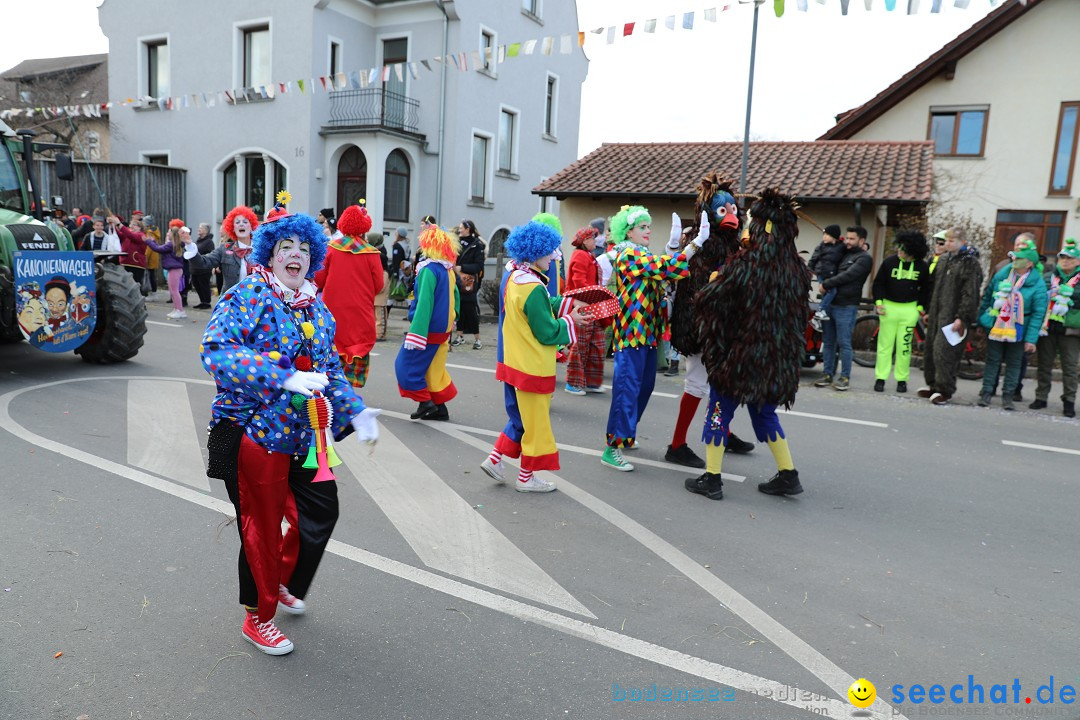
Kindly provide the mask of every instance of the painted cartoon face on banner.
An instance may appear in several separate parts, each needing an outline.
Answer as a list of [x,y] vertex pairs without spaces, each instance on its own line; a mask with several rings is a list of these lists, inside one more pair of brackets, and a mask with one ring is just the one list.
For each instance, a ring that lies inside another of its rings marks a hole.
[[70,352],[85,343],[93,331],[96,321],[96,297],[93,256],[88,253],[72,252],[15,252],[16,313],[21,333],[34,347],[49,352]]

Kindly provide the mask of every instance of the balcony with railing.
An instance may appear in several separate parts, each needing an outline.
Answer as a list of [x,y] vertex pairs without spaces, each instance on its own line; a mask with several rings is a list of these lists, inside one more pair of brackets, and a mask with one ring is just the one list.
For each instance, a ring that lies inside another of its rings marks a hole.
[[419,101],[383,88],[366,88],[362,89],[335,91],[330,93],[330,104],[329,121],[323,125],[323,132],[338,132],[388,130],[420,138],[421,134],[418,129],[420,109]]

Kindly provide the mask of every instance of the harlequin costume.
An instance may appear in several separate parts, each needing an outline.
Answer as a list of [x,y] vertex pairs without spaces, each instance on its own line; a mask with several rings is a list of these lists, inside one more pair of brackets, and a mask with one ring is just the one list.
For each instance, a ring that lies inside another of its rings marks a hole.
[[[743,222],[733,192],[733,181],[720,179],[715,173],[709,173],[699,184],[694,215],[707,212],[710,225],[710,233],[701,250],[689,262],[690,277],[675,284],[674,302],[670,322],[672,347],[686,360],[686,372],[684,386],[672,439],[665,453],[665,460],[690,467],[705,468],[705,463],[687,444],[687,435],[702,399],[710,395],[707,373],[700,357],[701,347],[697,329],[697,314],[694,301],[697,294],[727,257],[739,250],[740,229]],[[727,445],[730,452],[749,453],[755,446],[730,433]]]
[[561,237],[549,227],[534,221],[512,230],[503,248],[513,259],[501,281],[496,378],[504,383],[504,398],[508,421],[489,456],[480,467],[497,482],[503,482],[502,457],[521,458],[519,478],[514,488],[523,492],[548,492],[555,489],[555,484],[533,476],[537,470],[559,470],[559,456],[551,426],[550,405],[556,382],[556,353],[558,347],[572,345],[576,338],[574,323],[567,316],[572,306],[572,300],[550,296],[547,288],[548,278],[535,261],[552,254],[561,241]]
[[621,448],[634,446],[637,425],[647,405],[655,383],[657,344],[667,326],[666,313],[662,312],[665,280],[681,280],[689,277],[688,262],[709,234],[708,221],[702,223],[702,234],[681,252],[677,245],[681,232],[677,216],[673,216],[675,245],[669,242],[669,254],[653,254],[646,246],[627,241],[628,233],[646,228],[652,221],[647,209],[641,206],[625,206],[611,220],[611,239],[615,242],[613,266],[620,309],[614,320],[614,368],[613,387],[606,434],[606,448],[601,458],[602,465],[622,471],[633,470],[633,466],[622,457]]
[[697,295],[698,331],[702,346],[702,358],[710,381],[710,402],[702,438],[706,445],[706,472],[697,478],[686,479],[686,489],[716,500],[722,499],[721,464],[728,440],[730,419],[739,405],[746,405],[758,440],[769,445],[779,469],[773,478],[757,487],[762,493],[794,495],[803,492],[776,410],[777,405],[792,406],[799,384],[799,361],[809,310],[810,271],[799,256],[795,245],[798,229],[794,200],[776,190],[766,190],[751,208],[747,245],[725,261],[709,284]]
[[365,240],[365,235],[371,227],[372,221],[364,206],[353,205],[345,209],[338,220],[337,227],[342,236],[330,239],[324,265],[314,276],[315,285],[321,290],[323,300],[338,322],[335,343],[345,376],[354,387],[361,388],[365,385],[370,363],[370,352],[376,341],[375,298],[382,290],[384,278],[380,251]]
[[446,368],[450,336],[460,304],[454,267],[460,247],[456,237],[431,224],[419,237],[419,248],[425,259],[417,265],[413,300],[409,312],[410,326],[395,362],[395,370],[400,395],[419,402],[417,410],[411,415],[412,419],[449,420],[449,414],[445,404],[457,396],[457,390]]
[[[602,391],[606,345],[606,328],[611,322],[591,320],[579,327],[577,343],[568,351],[565,390],[572,394],[598,393]],[[568,292],[584,287],[601,285],[601,268],[593,254],[584,247],[588,240],[599,238],[599,231],[590,225],[579,229],[572,242],[575,248],[568,264],[564,291]]]
[[[218,385],[210,422],[208,476],[223,479],[234,507],[241,544],[238,566],[241,604],[247,609],[243,633],[262,652],[276,655],[291,652],[293,645],[272,622],[279,603],[292,615],[305,612],[304,600],[338,516],[337,486],[333,481],[312,483],[316,471],[303,466],[312,442],[311,421],[305,406],[312,387],[323,386],[332,411],[332,430],[338,439],[355,430],[361,439],[371,439],[377,410],[368,409],[344,377],[334,346],[335,319],[306,279],[295,292],[266,267],[282,242],[293,241],[298,257],[307,243],[311,263],[306,278],[310,279],[323,260],[326,250],[322,228],[307,216],[279,213],[282,217],[260,226],[253,239],[251,274],[224,294],[212,312],[200,349],[203,365]],[[281,519],[288,521],[288,530],[282,538]]]

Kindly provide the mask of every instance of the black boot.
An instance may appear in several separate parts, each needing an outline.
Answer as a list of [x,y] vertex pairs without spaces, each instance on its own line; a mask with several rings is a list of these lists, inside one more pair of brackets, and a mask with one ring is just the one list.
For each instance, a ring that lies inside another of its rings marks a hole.
[[685,486],[687,490],[694,493],[703,495],[712,500],[721,500],[723,496],[721,475],[707,472],[696,478],[687,478],[685,481]]
[[449,421],[449,414],[445,404],[437,404],[429,413],[423,416],[423,419],[441,421]]
[[736,454],[747,454],[754,450],[755,444],[742,440],[733,433],[729,433],[726,445],[726,452],[730,452]]
[[425,419],[430,413],[434,411],[436,407],[434,403],[430,400],[426,400],[421,402],[416,410],[409,417],[414,420],[419,419]]
[[670,444],[665,454],[665,461],[693,468],[704,468],[706,464],[688,445],[684,444],[678,448],[673,448]]
[[1063,401],[1063,415],[1069,418],[1073,418],[1076,416],[1074,402],[1070,401]]
[[803,489],[800,483],[797,470],[793,469],[789,470],[781,470],[767,482],[759,484],[758,488],[761,492],[772,495],[794,495],[802,493]]

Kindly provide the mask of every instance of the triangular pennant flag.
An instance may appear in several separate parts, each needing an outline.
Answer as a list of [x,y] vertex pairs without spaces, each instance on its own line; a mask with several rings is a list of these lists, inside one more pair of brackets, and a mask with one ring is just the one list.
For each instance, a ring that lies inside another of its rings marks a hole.
[[607,28],[607,39],[606,37],[607,44],[613,44],[615,40],[615,30],[616,30],[614,26]]
[[474,68],[478,69],[482,68],[485,64],[482,60],[479,51],[474,50],[469,52],[472,59],[473,65]]
[[382,79],[383,83],[389,82],[391,69],[389,65],[383,65]]
[[165,103],[165,99],[160,97],[157,101],[157,102],[159,109],[159,110],[164,111],[166,106]]
[[572,51],[572,41],[570,35],[563,35],[560,39],[560,54],[570,54]]
[[210,94],[210,95],[206,97],[205,102],[206,106],[210,108],[216,107],[216,99],[214,94]]
[[850,0],[840,0],[841,6],[842,15],[847,15],[849,7]]
[[961,9],[967,9],[970,0],[954,0],[954,7]]
[[785,0],[774,0],[774,12],[777,17],[782,17],[785,9]]
[[908,0],[908,11],[908,15],[917,14],[919,9],[919,0]]
[[656,28],[657,20],[655,19],[647,19],[644,24],[644,32],[649,33],[654,33]]
[[427,60],[421,60],[420,62],[426,70],[430,71],[433,69],[432,68],[429,61]]
[[665,27],[669,30],[674,30],[675,26],[675,17],[676,16],[672,15],[665,18]]
[[704,10],[704,20],[710,22],[716,22],[716,8],[709,8]]
[[305,90],[305,81],[302,79],[298,79],[296,82],[301,94],[304,94]]
[[534,38],[526,41],[523,45],[523,54],[527,56],[532,54],[535,49],[537,42]]
[[624,23],[623,34],[624,37],[632,35],[634,28],[635,24],[634,22]]
[[466,72],[469,70],[468,59],[468,53],[463,51],[458,54],[459,62],[459,68],[461,71]]
[[891,12],[895,10],[896,0],[885,0],[886,10]]
[[942,0],[932,0],[931,13],[940,13],[941,8]]
[[342,90],[346,89],[347,83],[347,75],[343,72],[339,72],[335,74],[337,89]]
[[507,46],[507,58],[513,58],[518,56],[521,48],[521,43],[512,43]]
[[399,83],[404,82],[404,78],[403,74],[402,63],[394,63],[394,71],[396,78]]
[[585,32],[580,31],[577,33],[578,45],[583,46],[585,42]]
[[377,68],[373,68],[368,72],[367,79],[367,85],[375,84],[379,76],[379,71]]
[[[682,27],[685,29],[693,29],[694,23],[694,12],[688,12],[683,14]],[[782,4],[783,0],[777,0]]]
[[799,11],[806,12],[808,9],[808,5],[807,0],[797,0],[797,6]]
[[410,62],[408,65],[410,76],[414,79],[418,79],[419,75],[417,62]]
[[605,28],[604,27],[600,27],[592,30],[591,32],[595,34],[599,35],[605,32]]
[[324,91],[326,91],[326,77],[324,76],[320,76],[319,79],[320,82]]
[[552,53],[554,45],[554,38],[549,36],[544,38],[542,42],[542,54],[549,57]]
[[286,83],[284,82],[280,82],[278,83],[279,87],[279,91],[283,94],[287,93],[286,88]]

